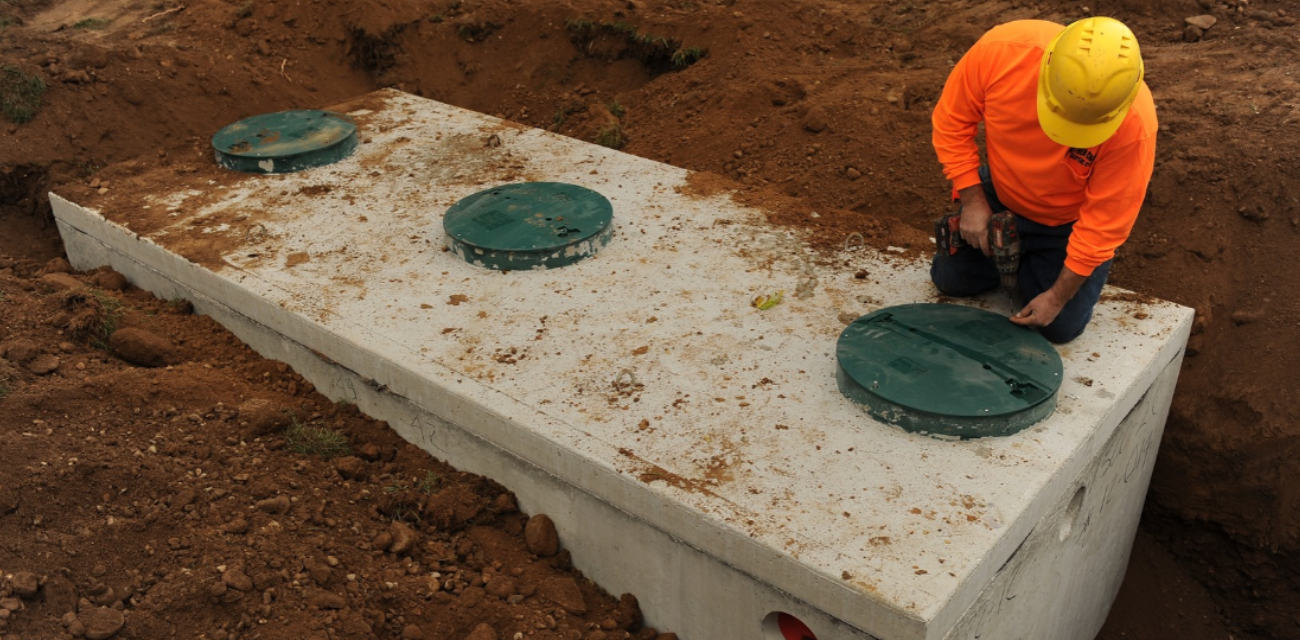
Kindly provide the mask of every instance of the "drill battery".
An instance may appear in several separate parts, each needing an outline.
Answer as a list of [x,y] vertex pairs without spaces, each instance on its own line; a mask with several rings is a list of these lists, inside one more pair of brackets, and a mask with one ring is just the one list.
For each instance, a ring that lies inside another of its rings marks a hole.
[[[1020,297],[1017,284],[1021,249],[1020,241],[1014,213],[1005,211],[991,215],[988,231],[989,246],[1004,289],[1011,295],[1014,305],[1020,306]],[[960,233],[960,212],[941,216],[935,223],[935,238],[938,251],[954,255],[961,249],[969,246]]]

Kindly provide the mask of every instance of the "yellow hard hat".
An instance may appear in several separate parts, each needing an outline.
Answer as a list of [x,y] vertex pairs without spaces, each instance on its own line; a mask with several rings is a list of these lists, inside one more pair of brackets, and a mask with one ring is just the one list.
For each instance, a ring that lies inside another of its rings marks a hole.
[[1051,41],[1042,58],[1038,87],[1038,117],[1041,128],[1054,141],[1073,148],[1090,148],[1099,145],[1112,136],[1122,123],[1141,86],[1144,69],[1136,37],[1126,25],[1110,17],[1092,17],[1075,22],[1068,26]]

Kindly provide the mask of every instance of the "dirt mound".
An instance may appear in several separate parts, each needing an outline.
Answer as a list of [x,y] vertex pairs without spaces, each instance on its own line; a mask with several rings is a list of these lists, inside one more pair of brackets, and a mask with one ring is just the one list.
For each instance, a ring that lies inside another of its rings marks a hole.
[[[386,85],[706,173],[701,188],[735,190],[738,199],[767,206],[772,222],[800,229],[814,246],[837,247],[858,232],[869,242],[925,250],[930,219],[948,210],[947,189],[929,144],[929,114],[952,64],[989,26],[1018,17],[1068,22],[1088,11],[1118,16],[1140,37],[1161,121],[1157,166],[1144,211],[1113,269],[1113,283],[1196,308],[1196,326],[1157,467],[1144,528],[1154,545],[1138,545],[1134,565],[1167,548],[1232,622],[1236,636],[1295,637],[1300,564],[1299,462],[1300,412],[1291,401],[1300,327],[1296,264],[1300,235],[1300,135],[1300,75],[1295,7],[1276,0],[1103,0],[1086,8],[1069,2],[669,0],[563,0],[559,2],[349,0],[120,3],[103,0],[11,0],[0,4],[0,65],[46,86],[40,107],[26,124],[0,120],[0,275],[6,294],[42,311],[0,315],[0,341],[33,340],[44,370],[0,358],[0,381],[25,413],[4,412],[3,435],[35,431],[29,420],[103,422],[103,435],[60,426],[81,460],[119,457],[128,442],[146,452],[143,430],[100,415],[109,408],[142,415],[142,424],[169,429],[171,406],[201,417],[245,400],[212,396],[231,376],[262,390],[254,376],[301,404],[304,385],[271,365],[219,365],[210,342],[194,339],[174,345],[187,359],[169,369],[131,369],[69,327],[61,337],[48,319],[70,315],[36,276],[36,266],[60,253],[43,195],[51,184],[73,182],[89,190],[104,166],[119,161],[201,148],[218,127],[255,113],[332,104]],[[82,472],[99,486],[126,481],[82,463],[66,468],[68,454],[17,435],[36,459],[59,459],[66,467],[21,477],[26,506],[35,490],[77,493]],[[236,605],[184,605],[202,623],[184,630],[216,637],[212,624],[256,620],[261,594]],[[427,512],[448,524],[517,518],[491,508],[465,518],[481,489],[449,492]],[[171,549],[165,531],[148,524],[135,532],[160,555],[181,552],[234,563],[215,551]],[[320,421],[341,420],[351,442],[375,440],[358,416],[336,417],[317,399]],[[95,531],[90,514],[66,499],[42,513]],[[348,599],[350,609],[327,609],[336,628],[378,627]],[[197,482],[178,466],[154,465],[147,471],[157,487]],[[209,463],[188,451],[235,449],[209,437],[178,452],[198,469]],[[63,556],[78,594],[92,586],[75,556]],[[158,317],[197,330],[203,321],[158,308]],[[203,492],[190,512],[223,513]],[[252,457],[269,460],[279,436],[271,434]],[[118,382],[93,375],[122,370],[122,399],[108,392]],[[152,497],[145,497],[133,513],[163,513]],[[1120,607],[1128,615],[1159,615],[1160,607]],[[75,551],[66,527],[47,538]],[[1209,630],[1187,626],[1181,637],[1211,637]],[[310,462],[312,481],[329,475],[322,463]],[[376,462],[357,456],[356,478]],[[141,574],[175,567],[154,559]],[[118,508],[88,492],[85,504]],[[386,506],[388,520],[404,501]]]

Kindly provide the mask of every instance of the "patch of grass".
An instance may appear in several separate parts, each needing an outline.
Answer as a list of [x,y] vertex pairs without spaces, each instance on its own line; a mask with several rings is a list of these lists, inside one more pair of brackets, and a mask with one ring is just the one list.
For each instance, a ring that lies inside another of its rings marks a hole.
[[558,128],[564,124],[570,111],[570,109],[566,107],[560,107],[557,111],[552,120],[552,124],[553,128]]
[[664,71],[684,69],[707,55],[707,50],[699,47],[683,47],[681,41],[674,38],[641,33],[636,26],[622,20],[614,22],[593,22],[587,19],[575,18],[566,21],[566,28],[572,35],[572,41],[582,50],[591,52],[591,45],[602,35],[625,41],[625,47],[616,57],[634,57],[650,67]]
[[71,28],[86,30],[95,30],[102,29],[110,23],[110,20],[104,18],[94,17],[83,19],[73,24]]
[[422,493],[426,495],[431,495],[440,485],[442,480],[441,476],[432,470],[428,470],[423,478],[417,483],[417,489]]
[[608,103],[607,107],[611,114],[618,118],[622,118],[626,112],[625,108],[619,103],[617,99],[613,99]]
[[612,123],[600,129],[597,133],[594,142],[599,145],[614,149],[621,149],[627,142],[619,123]]
[[107,349],[109,337],[119,328],[125,314],[125,308],[122,302],[116,298],[98,290],[92,290],[91,294],[98,303],[101,310],[99,326],[92,336],[91,341],[93,346],[100,349]]
[[5,377],[0,377],[0,399],[7,397],[12,391],[8,384],[8,379]]
[[255,3],[251,0],[249,0],[241,5],[234,16],[238,19],[248,18],[252,15]]
[[295,417],[285,431],[285,445],[289,450],[305,455],[316,455],[326,458],[330,458],[351,454],[351,448],[345,436],[337,431],[324,426],[316,427],[303,424]]
[[24,124],[34,118],[41,106],[46,87],[45,82],[38,76],[14,66],[6,65],[0,68],[0,111],[11,121],[16,124]]
[[6,16],[0,16],[0,30],[16,24],[15,20]]
[[690,66],[707,55],[706,51],[699,47],[692,47],[688,48],[680,48],[674,52],[671,59],[674,67],[680,69]]

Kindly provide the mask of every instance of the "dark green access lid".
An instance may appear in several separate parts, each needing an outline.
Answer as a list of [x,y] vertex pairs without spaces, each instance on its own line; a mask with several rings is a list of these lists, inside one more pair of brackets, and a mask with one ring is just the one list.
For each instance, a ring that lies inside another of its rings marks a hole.
[[339,113],[317,110],[295,110],[254,116],[226,126],[214,135],[212,142],[218,164],[225,168],[248,173],[276,174],[289,173],[332,164],[350,155],[357,146],[356,126],[350,117]]
[[911,304],[882,309],[853,321],[842,333],[837,344],[837,381],[841,392],[879,420],[915,433],[964,439],[1015,434],[1052,414],[1063,371],[1060,355],[1038,332],[1014,325],[1004,316],[970,307],[942,304]]
[[458,256],[473,264],[495,270],[518,270],[561,267],[572,264],[592,255],[608,244],[613,233],[611,204],[604,196],[592,190],[572,184],[548,182],[533,182],[502,185],[475,193],[454,204],[446,213],[444,224],[450,247]]

